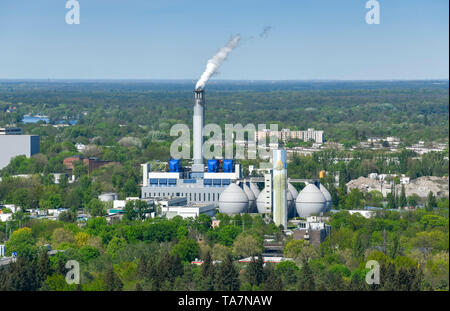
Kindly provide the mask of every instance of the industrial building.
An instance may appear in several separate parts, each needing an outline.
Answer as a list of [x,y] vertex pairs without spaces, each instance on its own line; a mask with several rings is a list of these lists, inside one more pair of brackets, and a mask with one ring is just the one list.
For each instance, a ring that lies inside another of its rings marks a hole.
[[304,240],[309,242],[315,246],[319,246],[331,232],[331,226],[320,220],[319,217],[311,216],[305,221],[300,221],[298,224],[298,229],[294,231],[293,236],[293,240]]
[[195,98],[193,124],[194,146],[194,155],[192,167],[182,167],[181,159],[173,159],[169,161],[169,172],[153,171],[148,163],[142,165],[143,171],[143,185],[141,191],[141,198],[165,197],[169,196],[176,197],[185,197],[188,204],[210,203],[217,206],[219,202],[219,195],[231,184],[242,177],[242,170],[240,164],[235,164],[233,160],[220,160],[212,159],[208,160],[208,167],[206,172],[203,160],[203,140],[204,108],[205,104],[204,97],[204,91],[198,89],[194,91]]
[[215,213],[215,204],[204,203],[202,204],[198,204],[192,204],[180,206],[169,206],[161,208],[162,214],[166,216],[166,218],[170,219],[176,216],[180,216],[183,218],[197,218],[199,215],[204,214],[212,217]]
[[11,159],[17,156],[23,155],[29,158],[33,155],[40,152],[40,137],[36,135],[21,135],[22,132],[21,129],[13,128],[0,128],[0,169],[4,168],[10,163]]
[[198,172],[189,171],[184,167],[182,172],[180,165],[181,161],[177,160],[171,160],[169,164],[169,172],[149,172],[150,168],[149,164],[143,164],[143,176],[142,198],[175,196],[173,197],[185,197],[188,203],[214,203],[218,204],[220,195],[226,187],[240,178],[241,170],[239,165],[236,165],[236,168],[227,167],[219,172],[215,169],[211,169],[207,172],[203,172],[200,176]]

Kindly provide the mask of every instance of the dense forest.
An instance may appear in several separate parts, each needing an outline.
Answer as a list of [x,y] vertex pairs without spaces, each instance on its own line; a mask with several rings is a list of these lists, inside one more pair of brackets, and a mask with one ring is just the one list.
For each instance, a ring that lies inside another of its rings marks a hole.
[[[449,108],[448,81],[422,81],[400,82],[262,82],[248,83],[217,82],[209,85],[206,94],[207,107],[205,118],[205,123],[216,123],[222,126],[227,123],[279,124],[280,128],[302,129],[313,128],[324,130],[328,141],[344,142],[372,137],[398,136],[407,144],[415,143],[419,140],[430,141],[435,140],[448,141]],[[117,82],[99,81],[83,82],[69,81],[47,82],[0,82],[0,109],[4,111],[13,104],[18,110],[0,115],[0,124],[18,123],[25,114],[46,114],[53,120],[61,120],[64,116],[79,120],[78,125],[72,127],[66,137],[73,140],[83,137],[91,139],[98,137],[103,144],[112,145],[117,142],[122,133],[144,139],[160,135],[167,136],[171,125],[175,123],[192,124],[193,88],[191,81],[165,82]]]

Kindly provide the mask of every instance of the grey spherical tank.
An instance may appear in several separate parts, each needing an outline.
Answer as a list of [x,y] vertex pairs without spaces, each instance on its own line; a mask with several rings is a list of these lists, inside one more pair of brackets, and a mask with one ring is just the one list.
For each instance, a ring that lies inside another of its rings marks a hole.
[[296,205],[295,207],[297,196],[298,198],[298,192],[294,186],[290,183],[288,183],[288,192],[290,192],[293,198],[293,203],[292,201],[293,209],[293,210],[291,218],[295,217],[297,216]]
[[256,198],[253,192],[250,188],[250,187],[245,184],[243,185],[243,189],[248,198],[249,203],[248,204],[248,213],[252,213],[256,212],[257,207],[256,206]]
[[288,214],[288,218],[293,218],[295,214],[295,201],[290,191],[287,191],[286,194],[287,200]]
[[242,213],[247,211],[249,202],[248,198],[244,190],[234,183],[232,183],[220,194],[219,201],[219,212],[230,215]]
[[265,194],[262,190],[257,198],[256,202],[258,213],[263,214],[266,212],[265,198]]
[[250,183],[250,189],[253,191],[255,198],[259,198],[258,197],[260,193],[260,191],[255,183],[251,182]]
[[313,184],[308,184],[299,194],[296,200],[296,209],[300,217],[306,218],[311,215],[318,215],[326,211],[326,206],[327,202],[324,196],[318,187]]
[[296,199],[298,196],[298,192],[294,186],[290,183],[288,183],[288,187],[289,193],[290,191],[292,195],[294,200],[296,200]]
[[326,212],[329,212],[331,209],[332,203],[332,199],[331,195],[327,189],[321,184],[319,186],[319,190],[321,191],[324,196],[326,200]]

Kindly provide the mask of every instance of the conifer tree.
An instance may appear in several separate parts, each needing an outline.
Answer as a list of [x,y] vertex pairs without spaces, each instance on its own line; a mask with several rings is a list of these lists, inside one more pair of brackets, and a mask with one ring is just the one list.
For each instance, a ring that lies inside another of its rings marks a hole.
[[5,267],[0,266],[0,291],[7,291],[9,287],[8,273]]
[[438,206],[437,205],[436,199],[432,191],[430,191],[427,197],[426,210],[428,211],[432,211],[434,207]]
[[143,289],[140,283],[136,283],[135,290],[136,291],[143,291]]
[[210,252],[209,250],[205,255],[201,269],[201,272],[202,278],[200,286],[200,290],[211,291],[214,289],[214,268]]
[[64,276],[66,274],[67,270],[65,267],[65,264],[62,258],[63,257],[59,257],[58,259],[57,266],[57,270],[56,272]]
[[402,185],[401,192],[399,202],[400,200],[399,205],[402,209],[403,208],[407,206],[407,200],[406,196],[405,187],[403,183]]
[[210,251],[207,251],[204,258],[201,271],[204,278],[212,276],[214,272],[214,269],[211,256]]
[[32,261],[24,257],[19,256],[16,261],[10,264],[8,268],[9,276],[9,290],[16,291],[33,291],[38,289],[36,279],[35,262]]
[[178,276],[182,276],[184,271],[183,265],[181,259],[178,255],[172,256],[174,255],[169,255],[168,266],[168,273],[169,279],[172,283]]
[[383,290],[388,291],[394,291],[396,287],[396,269],[394,264],[390,263],[386,264],[388,265],[382,265],[380,271],[380,284]]
[[232,261],[231,255],[228,255],[222,264],[220,264],[215,280],[215,291],[237,291],[240,287],[239,274]]
[[145,263],[145,268],[144,273],[143,275],[146,280],[152,280],[156,277],[157,273],[157,262],[155,257],[151,256]]
[[247,279],[250,285],[254,286],[254,285],[258,286],[263,282],[264,278],[264,273],[263,268],[264,264],[263,259],[261,255],[257,256],[257,259],[253,256],[248,266],[246,272]]
[[273,264],[269,263],[264,267],[264,277],[263,290],[266,291],[282,291],[283,289],[283,284],[281,278],[278,274],[276,274],[274,269]]
[[141,255],[139,258],[137,268],[137,274],[142,277],[146,277],[147,271],[147,261],[144,255]]
[[407,269],[403,268],[400,268],[396,274],[395,280],[394,285],[395,283],[393,290],[400,291],[409,291],[411,282],[412,281],[411,277],[414,277],[414,275],[412,276]]
[[394,234],[394,235],[391,242],[389,246],[388,252],[390,256],[390,257],[394,259],[398,254],[400,250],[400,241],[399,236],[398,234]]
[[109,266],[107,269],[104,280],[107,292],[108,291],[121,291],[123,287],[123,283],[114,271],[112,266]]
[[327,290],[332,291],[340,291],[345,290],[345,286],[344,281],[341,274],[331,271],[327,271],[324,275],[324,282]]
[[360,291],[367,290],[367,284],[363,278],[358,274],[354,274],[351,279],[349,286],[349,290],[352,291]]
[[159,260],[154,271],[154,275],[148,275],[149,279],[153,281],[153,284],[154,290],[160,290],[164,282],[165,281],[169,281],[169,269],[168,265],[170,265],[169,260],[171,256],[167,253],[166,252]]
[[422,288],[423,277],[424,278],[423,272],[420,268],[416,268],[412,267],[411,269],[410,267],[410,274],[414,276],[413,280],[411,283],[410,291],[420,291]]
[[38,287],[39,285],[46,280],[47,276],[51,275],[51,269],[50,262],[49,260],[47,251],[43,251],[39,253],[38,261],[36,275]]
[[366,248],[366,241],[364,241],[368,238],[362,232],[358,232],[355,239],[353,247],[353,255],[359,260],[361,260],[364,256],[364,255]]
[[303,261],[303,265],[298,279],[298,290],[301,291],[314,291],[316,287],[315,281],[312,270],[311,269],[307,261]]

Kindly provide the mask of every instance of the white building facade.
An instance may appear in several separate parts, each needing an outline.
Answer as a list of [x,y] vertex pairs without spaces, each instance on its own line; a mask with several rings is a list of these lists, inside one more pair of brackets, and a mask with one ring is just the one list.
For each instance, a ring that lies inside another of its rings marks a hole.
[[324,142],[324,138],[323,131],[318,131],[312,128],[310,128],[305,131],[292,131],[289,129],[283,129],[280,131],[271,131],[267,129],[262,131],[255,131],[255,141],[257,142],[264,139],[268,138],[272,136],[276,136],[278,140],[280,140],[284,142],[289,140],[294,139],[302,140],[306,142],[311,141],[321,144]]

